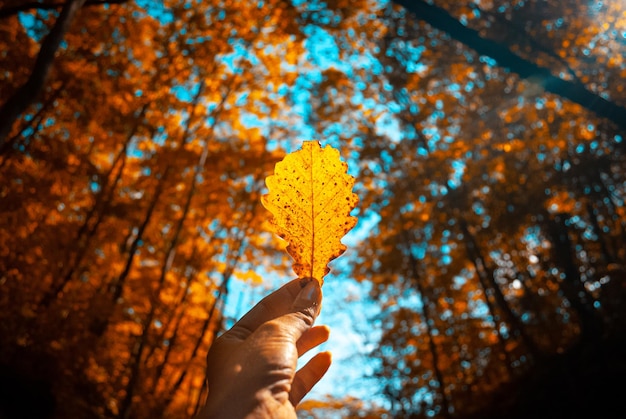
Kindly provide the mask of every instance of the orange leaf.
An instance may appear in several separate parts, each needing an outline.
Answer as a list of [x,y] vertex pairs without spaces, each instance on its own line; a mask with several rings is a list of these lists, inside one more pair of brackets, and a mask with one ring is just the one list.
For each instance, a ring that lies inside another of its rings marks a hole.
[[316,278],[322,285],[324,276],[329,272],[328,263],[339,256],[347,249],[341,242],[341,238],[357,223],[357,218],[349,215],[358,202],[358,197],[352,193],[354,178],[347,174],[347,164],[341,161],[339,151],[328,145],[322,149],[318,141],[304,141],[301,149],[289,154],[280,162],[276,164],[274,175],[268,177],[265,182],[270,192],[262,197],[262,203],[273,215],[271,222],[279,236],[289,242],[287,250],[294,260],[293,270],[301,278]]

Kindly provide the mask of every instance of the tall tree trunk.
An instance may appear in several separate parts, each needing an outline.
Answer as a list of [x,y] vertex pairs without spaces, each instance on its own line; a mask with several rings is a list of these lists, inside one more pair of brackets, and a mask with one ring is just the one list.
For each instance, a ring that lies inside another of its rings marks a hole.
[[[145,348],[148,343],[148,336],[151,325],[154,319],[156,302],[155,300],[152,305],[149,313],[143,325],[143,331],[138,342],[136,342],[131,353],[130,362],[130,369],[128,381],[126,385],[124,397],[120,403],[118,418],[128,419],[131,413],[132,401],[136,387],[140,377],[141,360]],[[156,292],[157,295],[161,292],[161,287],[159,287]]]
[[605,238],[605,236],[599,223],[597,214],[597,210],[590,201],[588,201],[586,207],[592,227],[594,232],[597,237],[597,241],[600,247],[600,250],[605,263],[607,265],[615,262],[615,258],[609,250]]
[[[204,321],[200,330],[199,336],[195,343],[190,356],[187,362],[187,365],[170,386],[166,387],[168,390],[162,402],[163,412],[167,409],[173,400],[176,393],[184,381],[189,371],[189,366],[197,354],[208,333],[213,325],[213,330],[218,328],[219,317],[215,314],[219,314],[218,305],[227,296],[227,286],[231,276],[225,273],[223,276],[222,282],[218,290],[218,293],[212,304],[207,317]],[[217,321],[214,320],[218,317]]]
[[[55,10],[61,8],[64,4],[60,2],[56,3],[41,3],[37,1],[31,1],[13,6],[8,6],[0,9],[0,19],[6,18],[25,12],[36,10]],[[84,4],[84,6],[96,6],[114,4],[122,4],[127,2],[129,0],[87,0]]]
[[0,109],[0,149],[4,148],[6,138],[10,133],[15,122],[18,118],[36,98],[43,86],[49,73],[56,53],[78,10],[82,7],[86,0],[68,0],[64,5],[53,27],[43,40],[32,71],[28,79],[4,104]]
[[[626,221],[618,213],[618,208],[621,208],[624,204],[624,202],[617,193],[610,190],[610,186],[615,187],[614,191],[619,189],[614,186],[616,185],[608,185],[604,177],[600,175],[599,178],[599,185],[602,191],[604,199],[602,200],[606,207],[613,223],[612,233],[610,236],[613,253],[615,259],[619,259],[619,254],[622,247],[622,243],[626,242]],[[621,260],[623,264],[626,260]]]
[[558,95],[573,102],[594,113],[599,117],[610,120],[619,128],[626,129],[626,109],[590,91],[582,83],[575,81],[568,81],[552,75],[550,69],[540,66],[521,57],[510,50],[508,46],[499,42],[481,37],[479,32],[464,25],[442,8],[422,0],[392,0],[397,4],[402,6],[416,18],[424,21],[433,27],[446,33],[453,39],[465,45],[480,54],[494,59],[498,65],[516,74],[530,82],[539,83],[545,91]]
[[[2,162],[0,162],[0,169],[8,161],[12,151],[21,145],[17,142],[22,138],[22,142],[30,138],[33,138],[42,127],[41,123],[44,119],[46,113],[60,95],[67,83],[67,80],[63,80],[60,87],[51,92],[49,96],[33,116],[31,120],[24,124],[24,126],[15,134],[12,137],[8,138],[0,148],[0,154],[3,158]],[[29,130],[31,131],[26,138],[24,137]],[[31,139],[30,142],[32,145],[33,140]]]
[[207,317],[203,323],[201,328],[201,332],[191,352],[187,365],[180,374],[173,382],[171,386],[165,387],[168,389],[167,394],[163,401],[163,410],[165,411],[172,401],[176,393],[184,381],[189,371],[189,367],[196,356],[209,331],[211,331],[211,325],[213,325],[213,330],[210,340],[211,344],[215,340],[218,333],[221,328],[220,325],[222,320],[220,311],[218,308],[219,304],[224,305],[228,294],[228,286],[237,265],[242,255],[244,248],[244,243],[247,236],[247,228],[242,228],[239,236],[235,239],[236,249],[232,249],[234,256],[229,261],[229,263],[222,275],[222,280],[216,296],[209,310]]
[[[162,360],[157,367],[152,382],[153,382],[152,393],[155,394],[158,389],[158,385],[162,377],[165,367],[168,363],[173,349],[176,346],[180,330],[180,325],[184,317],[187,306],[187,299],[190,293],[189,292],[191,285],[198,276],[196,272],[192,272],[186,276],[186,283],[181,296],[180,300],[176,303],[175,307],[180,307],[178,315],[174,314],[172,316],[173,320],[168,323],[173,323],[172,330],[168,338],[168,344]],[[150,352],[146,355],[145,359],[148,361],[152,356],[156,347],[152,347]],[[159,337],[158,341],[163,341],[166,335],[165,332]],[[193,254],[196,254],[196,247],[194,247]],[[166,329],[165,325],[163,328]]]
[[485,303],[494,323],[494,331],[498,339],[498,345],[502,353],[506,360],[505,364],[508,372],[512,377],[511,359],[511,355],[506,348],[505,340],[500,331],[499,323],[501,319],[495,307],[491,297],[493,291],[489,284],[487,267],[483,258],[478,249],[472,234],[470,232],[464,219],[459,216],[459,224],[465,240],[465,246],[468,258],[472,263],[476,271],[476,275],[483,291]]
[[[69,250],[65,262],[62,266],[61,275],[61,280],[57,283],[52,285],[40,302],[39,307],[47,307],[65,288],[82,262],[90,246],[91,241],[95,235],[100,225],[111,206],[113,195],[123,174],[127,156],[128,147],[138,128],[146,108],[145,105],[140,112],[123,145],[105,176],[102,189],[95,197],[95,201],[85,217],[85,220],[78,231],[74,242],[77,251]],[[111,178],[117,167],[117,172],[115,176],[111,181]]]
[[559,282],[564,295],[578,316],[581,330],[581,342],[587,342],[596,340],[602,335],[603,325],[598,313],[593,306],[593,298],[586,290],[582,281],[577,264],[575,262],[573,256],[574,251],[565,222],[566,214],[559,214],[552,218],[548,219],[546,228],[553,245],[552,250],[554,259],[563,271],[564,279]]
[[[139,228],[137,233],[134,237],[130,246],[129,255],[123,271],[113,285],[112,290],[112,298],[113,302],[117,301],[121,295],[123,286],[132,266],[132,263],[137,252],[138,246],[143,238],[143,235],[152,215],[163,190],[165,183],[171,173],[172,167],[169,163],[161,175],[152,200],[149,205],[147,214]],[[183,133],[179,141],[179,148],[182,149],[186,143],[190,135],[192,121],[195,117],[195,114],[203,89],[201,85],[193,100],[191,106],[191,111]]]
[[439,366],[439,359],[438,350],[434,340],[433,328],[431,325],[431,317],[428,310],[431,305],[430,299],[426,292],[422,283],[421,275],[419,273],[418,263],[411,250],[411,241],[406,230],[403,230],[403,237],[405,252],[408,256],[409,260],[412,278],[412,282],[416,287],[419,294],[422,300],[421,315],[427,330],[429,350],[431,354],[433,362],[433,371],[439,386],[439,392],[441,396],[442,417],[446,418],[450,418],[450,403],[446,392],[444,376]]
[[[118,417],[126,419],[130,417],[132,405],[132,401],[139,379],[141,362],[144,357],[144,353],[153,321],[155,317],[159,297],[165,284],[165,278],[173,263],[175,255],[175,251],[183,224],[188,212],[188,205],[179,221],[173,238],[169,244],[164,256],[157,287],[151,302],[149,312],[143,325],[143,330],[138,342],[135,346],[136,350],[132,354],[130,362],[130,370],[129,379],[126,386],[125,395],[120,404],[119,413]],[[128,272],[130,266],[128,263],[125,272]],[[121,292],[121,287],[117,289]]]
[[[141,361],[143,357],[149,331],[156,312],[156,308],[160,294],[165,284],[165,279],[167,274],[172,268],[176,253],[176,248],[180,239],[184,224],[188,216],[192,200],[195,194],[198,176],[206,161],[208,153],[208,141],[206,141],[205,146],[192,174],[191,183],[185,201],[182,213],[176,225],[173,236],[167,248],[162,265],[158,282],[158,287],[151,304],[149,313],[143,327],[143,332],[136,353],[134,353],[131,361],[130,378],[127,384],[124,398],[120,404],[119,417],[126,419],[130,416],[132,405],[132,400],[139,377],[139,369]],[[192,103],[192,108],[183,137],[182,147],[189,136],[192,122],[196,117],[195,112],[201,97],[204,91],[204,83],[201,83]]]
[[[524,325],[519,318],[513,311],[505,298],[499,285],[496,281],[494,271],[488,266],[475,238],[469,230],[466,220],[462,217],[459,217],[459,223],[463,234],[466,239],[466,247],[470,258],[474,263],[477,270],[480,266],[479,278],[482,276],[481,284],[485,287],[492,292],[499,309],[506,315],[506,319],[511,331],[511,335],[520,337],[534,359],[540,358],[541,354],[535,343],[526,332]],[[486,301],[488,297],[486,293]]]
[[[519,281],[523,294],[518,300],[520,310],[522,314],[530,312],[535,319],[534,325],[532,323],[531,326],[538,326],[541,321],[545,321],[545,317],[542,313],[541,308],[540,296],[532,289],[530,284],[536,277],[533,271],[527,267],[525,272],[520,272],[514,264],[513,270],[514,272],[513,277]],[[537,348],[536,358],[543,358],[544,352],[535,342],[535,340],[531,340]],[[517,266],[525,264],[527,262],[523,262],[517,265]],[[526,330],[527,326],[523,329]]]

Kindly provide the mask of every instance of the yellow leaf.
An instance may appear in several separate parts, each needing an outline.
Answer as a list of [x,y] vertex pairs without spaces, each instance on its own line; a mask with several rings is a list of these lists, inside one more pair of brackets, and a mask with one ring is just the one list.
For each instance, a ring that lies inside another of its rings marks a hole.
[[273,215],[271,222],[279,236],[289,242],[287,250],[294,260],[293,270],[301,278],[316,278],[322,285],[324,276],[329,272],[328,263],[339,256],[347,249],[341,242],[341,238],[357,223],[357,218],[349,215],[358,202],[358,197],[352,193],[354,178],[347,174],[347,164],[341,161],[339,151],[328,145],[321,149],[318,141],[304,141],[301,149],[289,154],[280,162],[276,164],[274,175],[268,177],[265,182],[270,192],[262,197],[262,203]]

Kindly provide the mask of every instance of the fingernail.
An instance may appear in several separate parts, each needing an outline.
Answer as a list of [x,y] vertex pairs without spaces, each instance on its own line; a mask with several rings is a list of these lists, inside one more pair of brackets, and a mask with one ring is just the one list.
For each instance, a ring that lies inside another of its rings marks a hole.
[[304,302],[311,303],[316,303],[319,299],[319,294],[321,293],[321,289],[317,280],[310,280],[306,285],[300,292],[300,297]]
[[311,277],[303,277],[305,278],[300,278],[299,281],[300,287],[302,288],[306,287],[307,284],[310,284],[308,283],[315,280],[315,279]]

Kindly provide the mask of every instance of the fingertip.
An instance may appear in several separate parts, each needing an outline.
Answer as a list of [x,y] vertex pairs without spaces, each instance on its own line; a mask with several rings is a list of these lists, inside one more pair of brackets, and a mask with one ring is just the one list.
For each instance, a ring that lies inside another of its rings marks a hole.
[[304,332],[300,338],[299,338],[296,343],[299,357],[311,349],[327,341],[329,337],[330,330],[329,326],[321,325],[319,326],[315,326],[308,330]]
[[329,370],[328,369],[332,363],[332,352],[328,351],[323,351],[316,355],[319,359],[320,365],[327,365],[325,370]]
[[326,325],[321,325],[317,326],[314,326],[313,329],[316,329],[316,335],[318,336],[318,340],[319,344],[326,342],[327,342],[330,336],[330,329],[331,328]]
[[301,278],[297,279],[299,280],[300,287],[303,288],[307,285],[308,285],[309,282],[314,281],[314,278],[310,277],[303,277],[305,278]]
[[324,336],[325,336],[324,342],[327,341],[330,335],[331,330],[329,326],[325,325],[320,325],[315,327],[321,328],[320,329],[321,331],[320,334]]
[[332,363],[332,353],[329,351],[324,351],[318,353],[310,359],[308,363],[306,364],[306,368],[310,370],[315,372],[315,383],[317,383],[328,370]]
[[327,372],[332,362],[332,354],[328,350],[317,354],[303,367],[297,372],[292,385],[292,390],[290,394],[290,400],[295,407],[302,399]]
[[301,289],[298,295],[293,304],[294,310],[300,311],[304,309],[308,309],[313,308],[315,317],[317,317],[321,303],[321,288],[318,282],[314,280],[311,280]]
[[317,279],[313,277],[302,277],[304,278],[299,278],[299,280],[301,288],[304,288],[309,282],[314,281],[318,283],[320,287],[322,287],[324,282],[323,279]]

